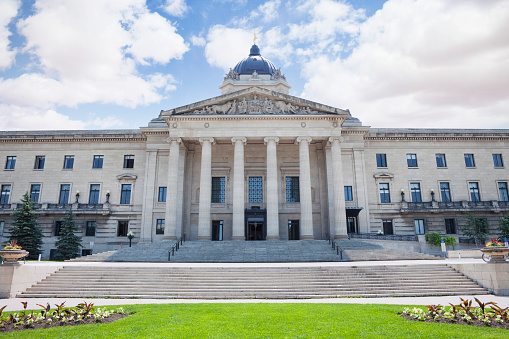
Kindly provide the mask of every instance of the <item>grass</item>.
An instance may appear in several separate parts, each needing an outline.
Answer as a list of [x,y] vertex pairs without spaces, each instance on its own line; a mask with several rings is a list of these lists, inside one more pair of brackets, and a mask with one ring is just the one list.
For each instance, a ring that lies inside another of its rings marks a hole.
[[404,306],[392,305],[322,304],[284,303],[256,304],[182,304],[136,305],[124,306],[127,312],[136,312],[133,315],[109,324],[100,324],[60,327],[41,330],[22,331],[0,334],[0,338],[158,338],[333,338],[463,338],[509,338],[509,330],[476,327],[464,325],[424,323],[406,320],[397,314],[403,311]]

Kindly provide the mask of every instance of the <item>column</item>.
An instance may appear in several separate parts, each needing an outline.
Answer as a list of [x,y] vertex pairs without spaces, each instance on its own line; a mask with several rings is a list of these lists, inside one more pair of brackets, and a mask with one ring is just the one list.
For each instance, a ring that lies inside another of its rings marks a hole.
[[232,235],[232,240],[245,240],[244,229],[245,218],[244,214],[245,204],[244,171],[244,146],[248,140],[244,137],[233,137],[231,140],[234,145],[234,157],[233,190],[233,212]]
[[165,215],[165,222],[164,235],[163,239],[168,240],[175,240],[176,237],[178,202],[179,165],[180,151],[180,143],[182,142],[181,138],[173,138],[171,137],[167,139],[170,145],[170,151],[168,159],[168,176],[167,193]]
[[301,219],[300,220],[300,238],[303,240],[310,240],[314,239],[313,232],[312,207],[311,186],[310,168],[309,145],[312,139],[309,137],[297,137],[297,143],[299,143],[300,176],[299,180],[300,196]]
[[344,184],[342,168],[341,145],[342,137],[330,137],[329,140],[331,144],[331,148],[333,185],[334,207],[334,230],[335,228],[334,237],[336,239],[347,239],[348,237],[347,233],[346,216],[344,193]]
[[360,212],[358,218],[358,223],[359,229],[361,233],[369,233],[369,211],[368,196],[366,184],[366,170],[365,165],[364,154],[365,154],[363,149],[354,149],[353,156],[354,154],[354,161],[356,190],[357,200],[358,206],[364,208]]
[[214,138],[200,138],[199,141],[202,146],[201,171],[200,178],[199,216],[198,231],[198,240],[211,240],[211,220],[210,218],[211,202],[211,148]]
[[279,141],[279,137],[265,137],[264,142],[267,146],[267,235],[266,240],[280,240],[279,231],[279,222],[278,199],[277,153],[276,146]]
[[185,146],[181,143],[179,150],[179,162],[178,177],[181,180],[178,180],[177,210],[176,235],[177,239],[181,237],[183,233],[183,211],[184,189],[185,174],[186,156],[187,152]]
[[151,242],[152,240],[153,212],[154,204],[154,198],[156,190],[155,184],[156,180],[157,156],[157,150],[147,150],[146,153],[145,179],[143,204],[142,221],[140,238],[140,242]]
[[334,195],[333,184],[332,165],[332,161],[331,148],[329,143],[325,148],[326,165],[327,173],[327,189],[328,211],[328,216],[329,228],[328,232],[330,237],[334,236],[335,229],[334,224],[335,220],[334,213]]

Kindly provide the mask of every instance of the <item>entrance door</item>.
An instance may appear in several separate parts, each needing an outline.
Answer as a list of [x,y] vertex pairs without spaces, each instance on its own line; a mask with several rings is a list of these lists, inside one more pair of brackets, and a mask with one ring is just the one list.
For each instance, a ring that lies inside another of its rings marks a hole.
[[382,220],[383,227],[383,231],[385,235],[392,235],[393,233],[393,224],[392,220]]
[[248,231],[247,240],[252,241],[257,241],[264,240],[264,224],[263,222],[253,221],[248,221]]
[[246,240],[251,241],[258,241],[266,239],[266,209],[254,208],[245,210],[245,232]]
[[347,219],[347,223],[348,233],[357,233],[357,222],[356,217],[348,217]]
[[299,220],[288,220],[288,240],[298,240],[300,239]]

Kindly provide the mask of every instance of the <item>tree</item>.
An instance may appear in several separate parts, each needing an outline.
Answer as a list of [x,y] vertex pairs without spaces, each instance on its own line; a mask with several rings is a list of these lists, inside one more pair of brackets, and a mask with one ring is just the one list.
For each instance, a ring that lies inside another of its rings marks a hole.
[[74,233],[79,230],[73,213],[70,208],[66,215],[62,220],[62,222],[58,239],[55,244],[56,248],[55,259],[58,260],[66,260],[76,258],[79,254],[80,247],[82,247],[81,242],[82,238],[78,236]]
[[484,244],[486,240],[486,236],[488,232],[488,227],[487,220],[483,218],[478,218],[474,216],[474,215],[470,213],[466,213],[467,217],[467,222],[464,228],[464,234],[470,238],[468,239],[474,239],[476,246],[479,246],[479,244]]
[[37,221],[38,217],[35,213],[35,209],[36,209],[30,199],[29,193],[26,191],[21,200],[22,206],[11,215],[14,219],[10,233],[9,241],[16,239],[18,245],[22,246],[23,249],[29,251],[28,259],[38,259],[39,254],[41,254],[42,240],[43,236]]
[[509,215],[502,219],[500,219],[500,224],[498,228],[498,229],[500,232],[500,237],[503,242],[504,238],[509,238]]

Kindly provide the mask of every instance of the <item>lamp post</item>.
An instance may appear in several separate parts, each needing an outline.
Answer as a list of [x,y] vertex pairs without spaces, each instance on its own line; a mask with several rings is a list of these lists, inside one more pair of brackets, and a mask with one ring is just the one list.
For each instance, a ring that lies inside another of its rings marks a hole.
[[110,195],[110,190],[107,190],[106,195],[106,203],[109,203]]
[[433,202],[437,201],[435,199],[435,194],[434,189],[431,189],[431,194],[432,202]]
[[403,187],[401,190],[401,202],[405,202],[405,193]]
[[132,239],[134,238],[134,234],[131,230],[127,235],[127,236],[129,240],[129,247],[131,247],[132,243]]
[[76,192],[76,203],[80,203],[79,202],[80,191],[78,189]]

